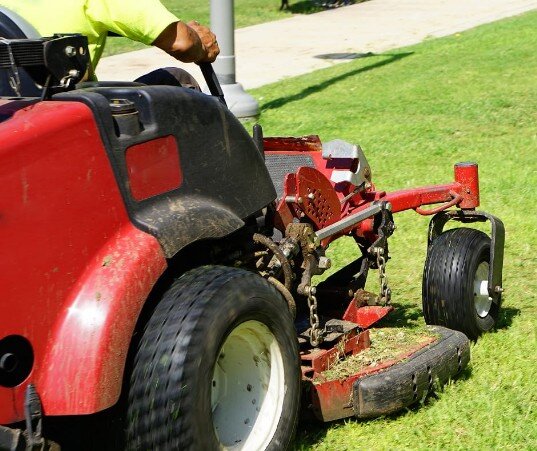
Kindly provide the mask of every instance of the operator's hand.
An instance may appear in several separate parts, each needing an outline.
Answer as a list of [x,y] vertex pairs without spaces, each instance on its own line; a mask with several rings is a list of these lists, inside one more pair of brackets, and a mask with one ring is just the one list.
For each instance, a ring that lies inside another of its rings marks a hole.
[[187,24],[191,28],[196,32],[200,39],[204,50],[206,54],[206,57],[196,62],[214,62],[216,58],[220,51],[216,38],[215,34],[211,32],[209,28],[200,24],[196,21],[192,21]]
[[215,36],[208,27],[203,26],[194,20],[188,24],[179,21],[166,27],[152,44],[160,48],[182,62],[193,62],[197,63],[206,62],[213,62],[216,58],[220,51]]

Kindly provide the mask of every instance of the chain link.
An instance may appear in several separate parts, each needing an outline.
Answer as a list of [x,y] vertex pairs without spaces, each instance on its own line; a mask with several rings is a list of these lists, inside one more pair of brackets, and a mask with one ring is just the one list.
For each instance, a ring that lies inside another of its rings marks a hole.
[[315,287],[310,287],[308,291],[308,305],[310,313],[309,317],[310,323],[310,342],[312,346],[317,347],[322,341],[322,331],[319,324],[319,318],[317,312],[317,300],[315,296]]
[[386,260],[384,256],[384,248],[377,248],[376,251],[378,271],[379,271],[379,283],[380,287],[379,294],[379,300],[382,305],[386,305],[390,304],[391,296],[391,290],[388,284],[388,279],[386,275]]

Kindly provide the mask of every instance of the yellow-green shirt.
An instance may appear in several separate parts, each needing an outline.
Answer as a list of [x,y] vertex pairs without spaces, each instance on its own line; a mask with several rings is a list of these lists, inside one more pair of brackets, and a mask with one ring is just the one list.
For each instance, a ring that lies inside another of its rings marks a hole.
[[0,6],[4,6],[18,14],[29,22],[43,36],[50,36],[56,33],[79,33],[88,37],[90,54],[93,68],[96,67],[104,48],[108,30],[131,39],[150,45],[168,25],[179,20],[157,0],[0,0]]

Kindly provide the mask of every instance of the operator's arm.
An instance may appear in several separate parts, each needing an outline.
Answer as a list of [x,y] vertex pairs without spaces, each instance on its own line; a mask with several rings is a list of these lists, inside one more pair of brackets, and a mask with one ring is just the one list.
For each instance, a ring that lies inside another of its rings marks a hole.
[[150,45],[155,45],[181,61],[188,62],[210,62],[214,61],[219,51],[214,34],[207,28],[195,22],[185,23],[181,21],[158,0],[138,0],[126,2],[125,0],[86,0],[85,16],[91,21],[93,27],[101,33],[111,31],[122,36]]
[[196,22],[191,22],[187,25],[180,21],[171,24],[167,26],[152,44],[168,53],[177,59],[184,62],[213,62],[218,54],[219,50],[215,35],[207,27],[203,26]]

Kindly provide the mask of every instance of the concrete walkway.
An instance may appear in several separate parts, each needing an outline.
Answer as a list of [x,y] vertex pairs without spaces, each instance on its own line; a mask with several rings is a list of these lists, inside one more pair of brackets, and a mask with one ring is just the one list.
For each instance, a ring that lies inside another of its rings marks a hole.
[[[421,42],[426,38],[445,36],[537,8],[537,0],[371,0],[366,2],[309,15],[297,15],[283,20],[237,29],[236,34],[237,79],[245,88],[254,88],[289,77],[305,74],[314,70],[349,61],[355,54],[384,51]],[[131,80],[155,68],[177,65],[177,61],[158,49],[150,48],[105,58],[99,64],[97,74],[100,80]],[[194,64],[178,64],[191,72],[199,82],[203,79],[199,70]],[[273,2],[275,9],[280,2],[268,0]]]

